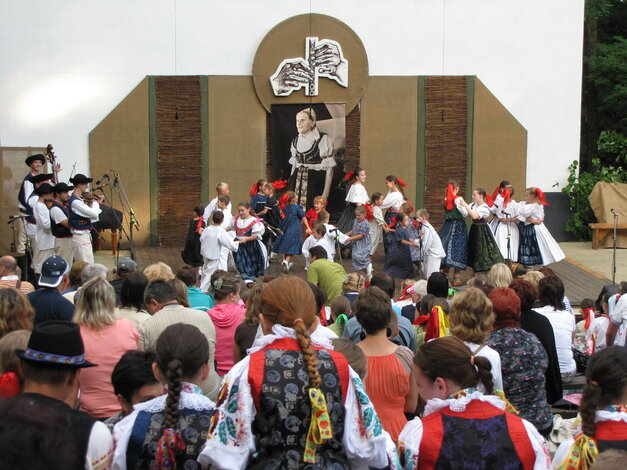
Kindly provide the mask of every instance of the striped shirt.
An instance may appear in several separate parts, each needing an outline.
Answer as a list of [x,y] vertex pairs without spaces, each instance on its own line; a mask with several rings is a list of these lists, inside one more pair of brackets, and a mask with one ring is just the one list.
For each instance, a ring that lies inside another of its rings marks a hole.
[[[0,279],[0,288],[16,288],[19,279],[17,275],[11,275],[9,276],[5,276]],[[18,291],[22,292],[23,294],[27,294],[34,291],[34,287],[31,283],[26,281],[22,281]]]

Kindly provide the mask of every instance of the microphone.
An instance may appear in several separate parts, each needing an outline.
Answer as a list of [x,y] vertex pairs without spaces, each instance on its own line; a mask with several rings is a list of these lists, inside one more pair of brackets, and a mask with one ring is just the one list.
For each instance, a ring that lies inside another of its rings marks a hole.
[[616,211],[614,210],[616,209],[611,208],[610,210],[612,214],[616,217],[618,217],[618,215]]
[[102,176],[100,179],[96,181],[96,186],[98,186],[106,179],[110,181],[109,173],[113,170],[110,170]]

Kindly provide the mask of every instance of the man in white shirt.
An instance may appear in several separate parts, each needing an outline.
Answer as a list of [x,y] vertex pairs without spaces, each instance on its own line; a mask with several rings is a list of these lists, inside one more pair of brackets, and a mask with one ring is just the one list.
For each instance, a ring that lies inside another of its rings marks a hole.
[[93,265],[94,261],[90,230],[93,228],[92,222],[98,220],[101,210],[99,204],[103,201],[103,197],[94,195],[94,199],[89,206],[83,201],[82,196],[93,179],[89,178],[82,174],[78,174],[69,180],[74,186],[74,190],[69,200],[68,207],[68,220],[72,233],[72,241],[73,257],[75,262],[85,261]]
[[54,255],[54,245],[55,241],[51,229],[51,223],[48,205],[52,203],[53,197],[53,186],[47,183],[43,183],[35,192],[39,196],[33,208],[36,226],[37,257],[33,259],[34,270],[37,275],[41,274],[41,268],[44,261],[49,257]]
[[56,184],[53,189],[55,198],[50,209],[50,216],[52,224],[52,233],[55,238],[55,254],[64,258],[70,267],[73,261],[72,242],[72,234],[69,226],[68,215],[68,209],[67,204],[73,187],[62,182]]

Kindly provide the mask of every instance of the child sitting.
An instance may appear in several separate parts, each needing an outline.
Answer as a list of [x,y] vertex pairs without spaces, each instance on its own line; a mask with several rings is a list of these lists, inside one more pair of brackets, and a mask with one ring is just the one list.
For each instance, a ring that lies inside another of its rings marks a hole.
[[327,327],[332,330],[338,337],[342,337],[345,324],[352,315],[351,312],[351,302],[344,295],[340,295],[331,300],[330,311],[333,323]]
[[364,276],[358,273],[353,273],[348,274],[344,282],[342,287],[343,293],[342,295],[347,298],[352,306],[358,296],[360,291],[364,286],[365,280]]

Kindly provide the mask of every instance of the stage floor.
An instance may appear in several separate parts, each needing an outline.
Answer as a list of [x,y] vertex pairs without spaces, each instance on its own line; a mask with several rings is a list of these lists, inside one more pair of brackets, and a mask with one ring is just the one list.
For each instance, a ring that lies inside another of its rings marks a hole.
[[[579,305],[582,299],[587,298],[596,299],[603,286],[611,284],[611,280],[604,275],[590,268],[592,262],[587,259],[595,259],[601,256],[607,257],[609,250],[583,250],[579,246],[577,250],[572,250],[569,243],[559,244],[569,256],[571,252],[577,254],[577,259],[569,257],[550,266],[560,277],[564,282],[566,294],[573,305]],[[180,254],[182,247],[138,247],[135,252],[136,260],[141,269],[155,262],[161,261],[171,266],[174,272],[184,265]],[[115,260],[110,251],[105,250],[95,253],[95,260],[111,269],[115,267]],[[296,256],[294,260],[294,265],[290,273],[306,280],[303,256]],[[280,260],[273,260],[266,272],[266,276],[277,276],[282,274]],[[374,255],[374,272],[383,270],[383,247],[381,246]],[[351,272],[352,268],[350,259],[344,259],[343,265],[347,272]],[[469,269],[461,275],[466,281],[473,272]],[[617,276],[617,282],[627,279],[621,276],[623,271],[618,271]],[[617,255],[618,259],[625,254],[625,250],[620,250]],[[119,256],[129,256],[129,252],[122,250]],[[623,266],[619,261],[618,266]]]

